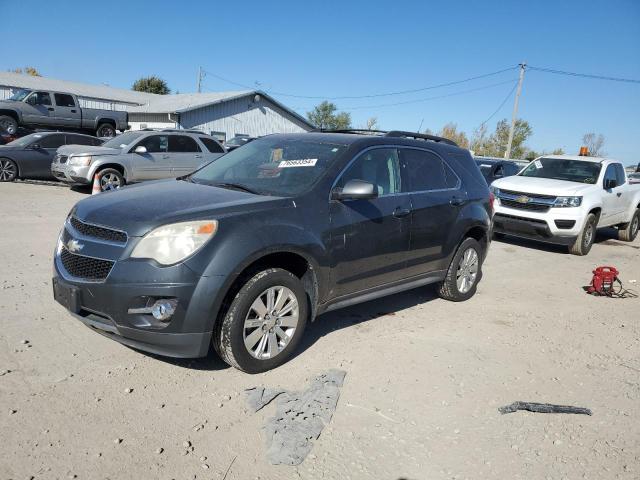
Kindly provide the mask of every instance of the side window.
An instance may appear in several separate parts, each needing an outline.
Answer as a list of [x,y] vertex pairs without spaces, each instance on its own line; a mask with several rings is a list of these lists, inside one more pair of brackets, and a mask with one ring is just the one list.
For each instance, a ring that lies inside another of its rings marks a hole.
[[39,144],[41,148],[58,148],[65,144],[65,135],[61,134],[54,134],[52,135],[48,135],[40,139],[40,141],[34,142]]
[[71,96],[72,95],[55,93],[54,96],[55,102],[57,106],[64,107],[75,107],[75,103],[73,97]]
[[624,169],[621,164],[614,164],[615,170],[616,171],[617,183],[619,185],[624,185],[626,182],[625,174]]
[[196,141],[192,138],[187,136],[181,135],[170,135],[169,138],[169,146],[168,148],[169,152],[186,153],[197,152],[201,151]]
[[366,181],[371,183],[377,187],[379,196],[397,193],[401,192],[401,181],[398,154],[396,148],[381,148],[368,151],[358,157],[350,167],[344,173],[338,182],[338,186],[343,187],[348,181],[356,179]]
[[135,148],[139,146],[143,146],[147,149],[147,153],[155,153],[166,152],[168,148],[168,136],[164,135],[151,135],[146,137],[136,144],[132,150],[135,151]]
[[28,97],[27,102],[32,105],[43,105],[50,106],[52,105],[50,96],[48,92],[34,92]]
[[604,178],[603,185],[607,183],[608,180],[612,180],[616,182],[617,184],[617,176],[614,164],[610,164],[607,168],[605,172]]
[[66,134],[66,144],[81,145],[86,145],[91,146],[95,145],[94,140],[92,137],[82,135]]
[[224,153],[224,151],[222,147],[214,140],[210,138],[204,137],[199,137],[199,138],[208,150],[212,153]]
[[409,183],[409,190],[414,192],[455,188],[458,183],[458,178],[451,168],[436,155],[432,153],[423,150],[407,149],[401,149],[401,156],[407,179]]

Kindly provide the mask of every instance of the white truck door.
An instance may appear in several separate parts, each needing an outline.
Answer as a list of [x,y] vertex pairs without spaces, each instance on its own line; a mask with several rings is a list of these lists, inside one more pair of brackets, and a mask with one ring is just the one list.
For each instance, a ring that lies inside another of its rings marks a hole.
[[614,225],[623,221],[624,209],[626,202],[624,196],[625,186],[620,184],[619,174],[614,163],[608,165],[604,175],[602,187],[603,187],[603,208],[599,225],[606,226]]

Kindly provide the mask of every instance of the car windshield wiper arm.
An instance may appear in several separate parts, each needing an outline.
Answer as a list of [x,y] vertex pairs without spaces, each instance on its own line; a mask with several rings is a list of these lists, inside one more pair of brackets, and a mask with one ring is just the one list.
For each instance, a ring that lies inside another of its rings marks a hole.
[[244,185],[235,183],[214,183],[211,185],[217,187],[235,189],[245,191],[245,192],[258,195],[259,193],[256,191]]

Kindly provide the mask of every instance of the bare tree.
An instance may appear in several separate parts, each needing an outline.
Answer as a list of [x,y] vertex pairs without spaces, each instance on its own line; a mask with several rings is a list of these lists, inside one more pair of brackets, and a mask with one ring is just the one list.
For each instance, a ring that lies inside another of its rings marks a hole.
[[374,130],[378,128],[378,124],[377,119],[376,117],[369,117],[371,118],[367,119],[366,125],[366,129],[369,130]]
[[445,125],[442,128],[438,133],[438,136],[449,139],[453,141],[463,148],[469,148],[469,141],[466,134],[462,131],[458,131],[456,123],[450,122]]
[[601,134],[597,134],[593,132],[590,132],[583,135],[582,144],[587,147],[590,156],[604,156],[607,154],[603,149],[605,142],[605,137]]

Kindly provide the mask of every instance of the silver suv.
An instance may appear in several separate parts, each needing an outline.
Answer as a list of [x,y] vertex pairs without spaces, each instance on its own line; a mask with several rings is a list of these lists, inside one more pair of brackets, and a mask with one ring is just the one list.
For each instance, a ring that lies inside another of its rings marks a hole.
[[199,131],[166,129],[167,130],[143,130],[125,133],[111,139],[100,146],[94,147],[75,145],[64,146],[59,148],[51,166],[52,173],[55,178],[71,185],[84,185],[92,183],[97,174],[102,191],[117,189],[128,183],[176,177],[188,174],[226,153],[225,148],[214,138]]

